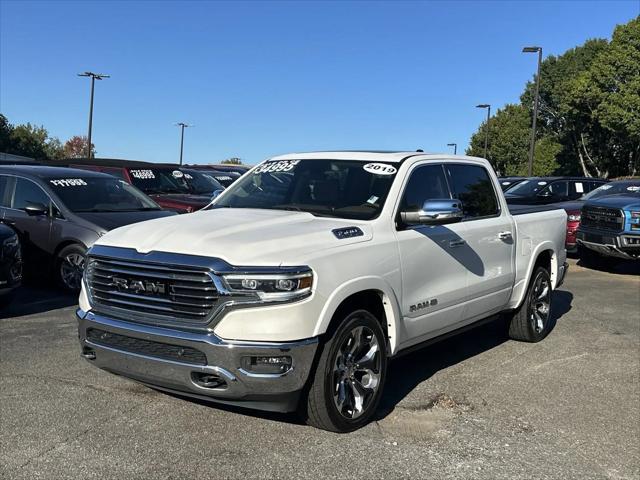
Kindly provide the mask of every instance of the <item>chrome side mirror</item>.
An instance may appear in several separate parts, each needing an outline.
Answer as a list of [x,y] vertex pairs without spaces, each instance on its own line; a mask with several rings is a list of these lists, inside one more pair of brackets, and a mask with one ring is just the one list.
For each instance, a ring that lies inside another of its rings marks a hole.
[[425,201],[421,210],[412,212],[400,212],[402,222],[409,225],[442,225],[461,221],[464,215],[461,201],[456,199],[430,199]]

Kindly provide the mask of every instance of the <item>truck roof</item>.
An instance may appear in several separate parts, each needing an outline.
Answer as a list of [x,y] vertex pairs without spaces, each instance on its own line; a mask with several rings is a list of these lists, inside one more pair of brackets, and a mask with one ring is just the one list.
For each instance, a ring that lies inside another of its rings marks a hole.
[[340,151],[322,151],[294,153],[271,157],[269,160],[319,159],[323,159],[327,160],[334,159],[348,160],[368,162],[390,162],[394,163],[401,162],[411,157],[420,157],[423,159],[427,159],[431,158],[436,159],[457,160],[475,160],[473,161],[484,160],[479,158],[460,155],[426,153],[419,151],[378,151],[356,150],[344,150]]

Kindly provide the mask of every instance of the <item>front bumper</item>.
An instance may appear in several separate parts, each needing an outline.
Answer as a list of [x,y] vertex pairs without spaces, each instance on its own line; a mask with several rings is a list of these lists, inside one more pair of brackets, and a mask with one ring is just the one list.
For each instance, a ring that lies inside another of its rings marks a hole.
[[640,258],[640,235],[626,232],[612,233],[607,233],[596,230],[581,227],[577,233],[577,244],[583,246],[606,256],[610,256],[627,259],[636,259]]
[[[83,356],[96,366],[109,372],[124,376],[159,389],[209,401],[258,409],[283,412],[295,410],[302,390],[310,373],[318,343],[318,337],[295,342],[274,343],[270,342],[236,342],[224,341],[212,333],[194,333],[133,323],[106,317],[95,313],[78,310],[76,316],[78,321],[79,337]],[[243,357],[274,357],[291,356],[291,368],[284,373],[256,373],[246,370]],[[204,377],[208,379],[219,379],[220,383],[206,382],[212,386],[202,386]],[[203,354],[199,357],[191,356],[180,357],[185,351]],[[118,344],[108,343],[113,338],[119,339]]]

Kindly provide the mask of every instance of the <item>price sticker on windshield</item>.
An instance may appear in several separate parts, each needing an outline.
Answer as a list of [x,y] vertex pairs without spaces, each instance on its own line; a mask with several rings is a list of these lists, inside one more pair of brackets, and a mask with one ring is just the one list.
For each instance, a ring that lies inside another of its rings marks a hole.
[[177,179],[182,178],[184,176],[183,172],[182,172],[178,170],[174,170],[172,173],[172,176]]
[[152,170],[131,170],[130,173],[132,177],[139,179],[155,179],[155,176]]
[[57,186],[64,187],[87,186],[85,180],[78,178],[69,178],[67,179],[58,179],[50,180],[50,184]]
[[396,173],[397,169],[391,165],[380,163],[367,163],[363,168],[366,172],[377,175],[392,175]]
[[266,162],[258,166],[253,172],[255,174],[273,172],[287,172],[292,170],[301,160],[283,160],[281,161],[272,161]]

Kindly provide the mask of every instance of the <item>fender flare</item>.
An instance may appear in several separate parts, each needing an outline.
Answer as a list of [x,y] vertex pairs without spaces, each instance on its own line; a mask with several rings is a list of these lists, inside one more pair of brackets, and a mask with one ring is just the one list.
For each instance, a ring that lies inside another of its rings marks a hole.
[[379,277],[371,276],[356,278],[342,284],[330,294],[324,305],[314,332],[314,336],[320,335],[326,332],[335,313],[344,300],[351,296],[360,292],[371,290],[377,291],[381,294],[387,325],[387,332],[389,344],[389,354],[393,355],[396,351],[399,344],[399,340],[401,324],[401,316],[399,302],[393,289],[386,281]]
[[524,300],[533,273],[533,269],[541,253],[545,251],[551,251],[551,272],[550,270],[551,283],[554,290],[556,286],[558,278],[558,265],[557,252],[554,243],[550,241],[545,241],[536,246],[535,250],[531,254],[527,268],[526,273],[523,278],[522,284],[522,288],[515,289],[510,302],[511,308],[519,308]]

